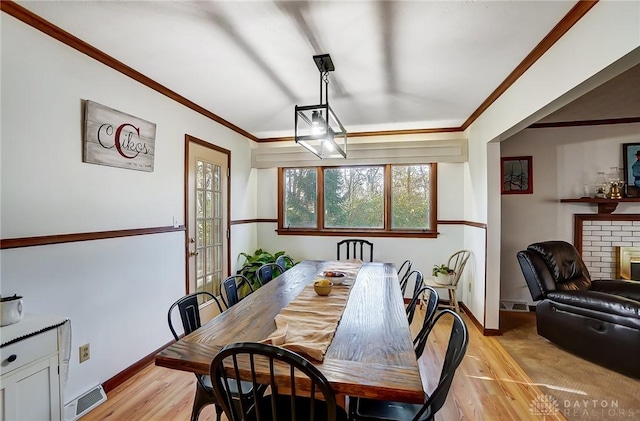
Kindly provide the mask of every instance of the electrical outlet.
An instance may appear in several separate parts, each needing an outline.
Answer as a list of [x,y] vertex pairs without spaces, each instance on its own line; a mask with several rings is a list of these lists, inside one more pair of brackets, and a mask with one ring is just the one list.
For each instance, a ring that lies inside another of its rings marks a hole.
[[82,363],[90,359],[90,344],[86,344],[79,347],[79,363]]

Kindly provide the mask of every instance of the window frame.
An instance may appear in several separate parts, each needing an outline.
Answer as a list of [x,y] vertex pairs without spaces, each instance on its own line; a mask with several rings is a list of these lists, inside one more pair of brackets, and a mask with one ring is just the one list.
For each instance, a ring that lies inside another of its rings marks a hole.
[[[437,238],[437,163],[427,163],[419,164],[413,163],[411,164],[374,164],[334,166],[315,166],[316,172],[316,219],[316,228],[288,228],[284,226],[284,174],[286,169],[302,168],[301,166],[279,167],[277,179],[278,187],[278,227],[276,231],[279,235],[339,236],[352,236],[357,235],[371,237],[390,237]],[[324,170],[338,168],[352,168],[355,167],[384,167],[384,207],[384,225],[382,229],[364,228],[351,229],[343,228],[324,228]],[[431,193],[430,199],[431,205],[429,220],[430,229],[391,229],[392,221],[391,206],[392,166],[411,166],[413,165],[423,165],[430,166],[429,188]]]

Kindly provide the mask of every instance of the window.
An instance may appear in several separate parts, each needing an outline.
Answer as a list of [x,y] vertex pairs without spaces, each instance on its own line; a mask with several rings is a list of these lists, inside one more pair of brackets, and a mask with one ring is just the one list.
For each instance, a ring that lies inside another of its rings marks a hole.
[[317,228],[317,177],[315,168],[297,168],[285,170],[284,207],[287,218],[286,226],[298,228]]
[[358,167],[330,168],[324,169],[324,228],[371,228],[384,229],[384,167]]
[[223,213],[222,206],[222,180],[221,166],[213,163],[196,159],[196,184],[195,188],[196,208],[195,222],[196,226],[195,247],[196,256],[195,275],[196,292],[206,291],[216,295],[220,294],[219,282],[222,277],[223,267],[222,255],[223,243],[222,217]]
[[301,235],[339,235],[359,233],[372,236],[409,236],[436,237],[436,164],[412,165],[387,165],[335,167],[279,168],[279,233]]

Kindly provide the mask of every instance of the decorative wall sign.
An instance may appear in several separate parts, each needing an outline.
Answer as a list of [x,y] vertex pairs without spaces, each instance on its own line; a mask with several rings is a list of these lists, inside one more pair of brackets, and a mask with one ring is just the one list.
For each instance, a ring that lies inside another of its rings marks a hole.
[[85,106],[84,147],[83,162],[136,170],[150,172],[154,170],[154,161],[156,124],[87,100]]
[[520,157],[501,157],[501,164],[502,194],[529,194],[533,193],[532,164],[532,156],[524,156]]

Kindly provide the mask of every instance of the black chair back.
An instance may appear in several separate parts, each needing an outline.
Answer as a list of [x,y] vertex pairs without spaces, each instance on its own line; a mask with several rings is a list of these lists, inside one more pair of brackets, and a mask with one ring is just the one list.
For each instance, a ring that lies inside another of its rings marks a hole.
[[170,306],[168,313],[168,323],[170,330],[176,341],[179,340],[179,336],[173,325],[172,316],[173,311],[177,306],[184,331],[184,335],[187,335],[201,327],[201,322],[199,306],[201,305],[200,299],[206,297],[216,303],[217,306],[220,312],[224,311],[218,299],[212,294],[208,292],[197,292],[185,296],[179,299]]
[[[210,375],[213,380],[214,393],[221,404],[225,414],[230,421],[250,420],[297,420],[301,421],[316,420],[336,420],[336,415],[339,411],[336,402],[335,394],[329,382],[317,368],[302,356],[286,349],[265,344],[246,342],[227,345],[215,356],[211,364]],[[251,400],[246,399],[250,396],[241,396],[238,401],[229,391],[230,382],[240,376],[241,370],[245,372],[244,380],[253,383],[253,390],[260,390],[260,384],[270,386],[270,394],[263,397],[254,392]],[[276,382],[276,377],[280,381],[286,378],[287,386],[283,387]],[[258,377],[257,367],[270,374]]]
[[236,304],[254,291],[249,280],[245,276],[237,274],[228,277],[221,282],[221,298],[227,309]]
[[414,287],[414,293],[423,286],[423,276],[422,272],[418,270],[414,270],[407,273],[400,282],[400,286],[404,297],[405,293],[406,295],[406,290],[408,286],[410,280],[413,276],[415,278]]
[[276,263],[266,263],[259,268],[257,272],[257,278],[261,285],[264,285],[269,282],[274,278],[282,274],[285,270],[281,266]]
[[433,287],[427,286],[422,287],[416,296],[421,297],[427,292],[429,293],[426,306],[425,314],[422,326],[420,330],[414,339],[414,348],[417,358],[421,357],[427,342],[427,338],[433,327],[434,318],[436,313],[439,300],[439,296],[436,290]]
[[359,259],[363,261],[367,261],[366,258],[368,253],[368,261],[373,262],[373,243],[363,239],[346,239],[337,243],[337,260],[341,260],[341,249],[345,248],[345,259]]
[[412,298],[409,304],[406,309],[409,323],[412,323],[415,311],[416,306],[419,301],[420,296],[419,292],[424,286],[422,271],[414,270],[406,277],[404,285],[401,285],[401,289],[403,293],[403,298],[405,293],[407,286],[409,282],[412,278],[415,280],[413,293]]
[[468,331],[466,325],[460,315],[449,309],[444,309],[436,317],[434,321],[434,325],[438,323],[443,317],[448,316],[454,317],[447,349],[444,360],[439,382],[419,412],[414,418],[414,420],[424,421],[429,420],[441,409],[445,402],[456,371],[462,361],[467,349],[469,340]]
[[277,264],[285,271],[289,269],[295,265],[295,264],[293,260],[290,256],[286,255],[280,255],[276,260],[276,264]]
[[402,285],[404,278],[411,272],[412,262],[411,260],[405,260],[400,267],[397,272],[398,276],[398,279],[401,285]]

